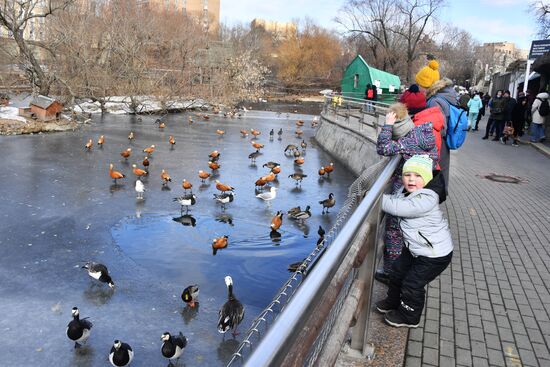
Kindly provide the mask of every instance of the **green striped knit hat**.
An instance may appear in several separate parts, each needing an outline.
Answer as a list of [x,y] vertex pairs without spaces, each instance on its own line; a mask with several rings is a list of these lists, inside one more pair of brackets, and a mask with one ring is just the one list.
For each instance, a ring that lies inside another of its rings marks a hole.
[[432,169],[433,165],[433,160],[427,155],[414,155],[404,163],[403,170],[403,174],[410,172],[415,173],[419,175],[423,178],[425,186],[433,177]]

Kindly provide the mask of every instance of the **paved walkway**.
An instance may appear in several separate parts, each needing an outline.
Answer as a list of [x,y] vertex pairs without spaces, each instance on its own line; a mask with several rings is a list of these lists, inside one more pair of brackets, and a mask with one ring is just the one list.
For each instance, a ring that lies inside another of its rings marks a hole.
[[[550,158],[528,145],[517,148],[495,142],[481,140],[484,123],[479,132],[471,133],[463,147],[458,151],[452,153],[450,195],[445,205],[455,245],[455,251],[451,266],[429,286],[427,303],[420,327],[409,334],[405,366],[550,366]],[[482,177],[491,173],[519,177],[524,181],[518,184],[494,182]]]

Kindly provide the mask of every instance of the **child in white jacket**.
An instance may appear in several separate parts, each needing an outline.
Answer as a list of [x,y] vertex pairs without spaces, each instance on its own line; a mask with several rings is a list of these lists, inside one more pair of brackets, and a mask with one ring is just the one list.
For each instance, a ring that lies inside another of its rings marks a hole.
[[387,297],[376,304],[377,311],[385,314],[385,321],[389,324],[396,327],[418,327],[425,300],[425,286],[445,270],[452,258],[453,245],[447,221],[438,205],[446,199],[443,175],[436,171],[434,177],[432,170],[432,161],[427,155],[415,155],[405,162],[403,169],[403,186],[395,195],[384,195],[382,199],[382,210],[387,213],[398,217],[404,240],[404,246],[400,257],[393,265]]

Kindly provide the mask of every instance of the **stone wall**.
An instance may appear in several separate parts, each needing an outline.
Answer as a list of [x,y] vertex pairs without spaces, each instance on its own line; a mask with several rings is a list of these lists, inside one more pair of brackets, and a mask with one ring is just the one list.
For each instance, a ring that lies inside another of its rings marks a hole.
[[386,111],[382,110],[371,113],[363,113],[357,110],[353,111],[342,109],[335,111],[331,109],[321,112],[320,124],[315,135],[315,139],[317,140],[321,147],[337,158],[340,164],[345,166],[358,176],[368,167],[380,161],[381,157],[376,152],[376,141],[379,129],[382,125],[384,116]]

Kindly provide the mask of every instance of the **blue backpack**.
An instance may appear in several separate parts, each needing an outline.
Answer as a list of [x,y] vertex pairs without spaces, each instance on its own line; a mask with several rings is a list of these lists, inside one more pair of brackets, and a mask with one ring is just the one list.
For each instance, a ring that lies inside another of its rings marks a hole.
[[438,98],[441,100],[445,101],[449,107],[449,117],[447,121],[446,137],[446,141],[447,145],[451,150],[455,150],[461,147],[464,142],[466,138],[468,128],[468,124],[467,111],[458,106],[454,105],[450,103],[444,98]]

